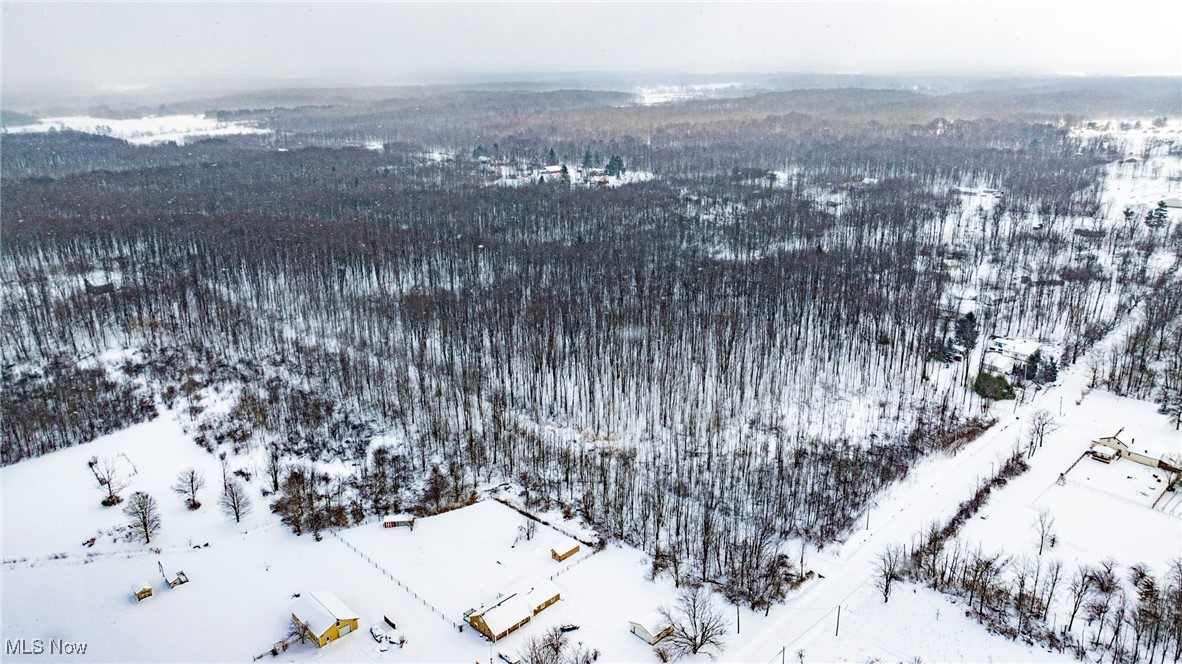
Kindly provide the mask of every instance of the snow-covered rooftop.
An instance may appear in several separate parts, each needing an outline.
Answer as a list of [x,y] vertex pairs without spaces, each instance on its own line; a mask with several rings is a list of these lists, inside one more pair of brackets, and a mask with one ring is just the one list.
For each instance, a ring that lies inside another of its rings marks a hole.
[[552,547],[552,550],[560,554],[566,553],[580,547],[581,543],[577,540],[573,538],[567,538]]
[[515,594],[507,598],[492,608],[480,614],[488,628],[494,635],[498,635],[524,620],[532,617],[533,613],[532,609],[522,597]]
[[1014,359],[1025,360],[1039,350],[1040,345],[1037,341],[1025,340],[1018,340],[1003,338],[996,338],[992,340],[989,350],[994,352],[1001,353]]
[[339,620],[357,619],[357,614],[349,609],[335,594],[329,591],[321,590],[305,593],[299,598],[293,608],[293,614],[306,624],[313,633],[321,635]]
[[533,587],[525,594],[525,599],[531,608],[539,606],[554,597],[560,595],[561,591],[554,583],[548,580],[542,580],[534,583]]
[[1003,355],[999,352],[987,352],[983,358],[983,364],[985,368],[993,372],[1001,374],[1007,374],[1012,373],[1014,366],[1014,360],[1010,357]]
[[669,621],[662,616],[659,612],[654,611],[633,621],[630,621],[644,628],[651,635],[655,636],[665,629],[669,626]]

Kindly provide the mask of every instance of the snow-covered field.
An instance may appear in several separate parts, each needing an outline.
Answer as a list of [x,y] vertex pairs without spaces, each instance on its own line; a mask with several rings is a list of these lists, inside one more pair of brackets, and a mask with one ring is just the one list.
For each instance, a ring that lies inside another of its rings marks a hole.
[[[518,539],[526,517],[492,500],[418,521],[413,531],[368,523],[316,540],[292,535],[266,510],[264,498],[252,490],[256,511],[238,525],[216,510],[215,491],[206,485],[203,508],[191,513],[168,488],[177,472],[191,466],[204,472],[209,485],[220,481],[221,464],[184,434],[171,412],[161,418],[82,445],[4,468],[0,473],[4,502],[3,630],[5,639],[56,639],[87,644],[89,655],[100,661],[243,661],[264,652],[287,634],[293,594],[329,588],[360,615],[362,631],[320,650],[299,643],[283,654],[284,661],[484,661],[499,652],[516,653],[528,639],[557,624],[579,624],[571,638],[601,652],[601,660],[615,662],[656,662],[652,649],[629,632],[627,622],[674,600],[676,591],[668,577],[647,581],[649,561],[637,550],[613,545],[598,553],[584,548],[562,564],[550,559],[549,548],[567,535],[541,525],[531,540]],[[770,658],[785,639],[784,625],[830,630],[838,603],[845,605],[841,639],[805,646],[806,661],[858,661],[871,654],[944,661],[1037,660],[1036,654],[997,639],[960,614],[940,596],[923,591],[882,608],[871,586],[861,583],[849,598],[829,595],[824,579],[806,583],[800,596],[765,616],[743,609],[729,618],[742,632],[729,635],[725,661],[760,659],[764,652],[743,647],[751,642],[768,644]],[[458,631],[464,611],[494,599],[498,593],[552,577],[564,598],[522,629],[492,646],[470,628]],[[123,541],[118,528],[125,520],[118,508],[103,508],[86,462],[92,456],[114,458],[131,483],[123,495],[139,490],[155,495],[162,508],[163,530],[150,546]],[[943,627],[965,638],[915,641],[905,633],[907,623],[939,612]],[[407,645],[383,653],[365,632],[386,614],[395,619]],[[843,550],[807,556],[806,566],[832,578],[841,565]],[[130,597],[133,582],[151,581],[157,596],[138,604]],[[164,586],[157,563],[170,575],[183,570],[191,581],[173,590]],[[901,530],[893,518],[876,510],[871,516],[875,529]],[[914,482],[900,488],[902,497],[923,496]],[[82,544],[97,535],[93,548]]]
[[642,105],[653,105],[713,96],[723,91],[740,89],[738,83],[711,83],[709,84],[674,85],[659,85],[638,87],[635,91],[638,101]]
[[[266,500],[252,488],[255,511],[238,525],[218,511],[216,501],[221,473],[219,460],[196,445],[169,412],[163,417],[78,446],[4,468],[0,473],[4,507],[2,625],[5,640],[25,639],[31,651],[37,638],[87,644],[87,656],[99,661],[249,661],[286,636],[294,593],[330,589],[360,615],[362,630],[320,651],[299,643],[283,654],[285,661],[473,661],[520,649],[526,640],[552,626],[571,623],[581,625],[571,640],[599,649],[607,661],[650,661],[652,650],[628,631],[628,619],[647,614],[676,595],[669,579],[644,580],[649,561],[635,549],[613,546],[594,554],[586,547],[560,564],[551,559],[548,549],[568,536],[541,524],[531,540],[512,546],[526,517],[491,500],[416,522],[415,529],[384,529],[379,522],[358,526],[320,540],[291,535],[266,508]],[[494,599],[497,592],[553,576],[564,599],[490,650],[490,644],[472,629],[457,630],[465,610]],[[163,528],[150,545],[125,541],[121,507],[104,508],[87,464],[91,455],[115,460],[119,473],[130,481],[123,495],[145,490],[160,502]],[[169,487],[179,471],[192,467],[204,472],[207,483],[200,510],[189,511]],[[408,642],[383,654],[365,631],[390,615]],[[156,596],[137,604],[131,596],[132,585],[143,579],[152,583]],[[172,590],[165,585],[157,564],[170,576],[182,570],[191,581]],[[230,457],[231,473],[244,460]],[[380,563],[376,566],[347,541]]]
[[[579,624],[575,639],[601,651],[604,661],[656,661],[652,649],[627,631],[627,620],[673,600],[676,593],[668,577],[647,582],[648,560],[636,550],[613,545],[595,554],[585,548],[562,564],[549,558],[549,547],[567,535],[541,525],[531,540],[517,539],[526,517],[492,500],[418,521],[414,530],[382,528],[380,522],[357,526],[320,541],[291,535],[265,510],[263,498],[255,493],[256,511],[239,525],[218,513],[208,486],[203,508],[190,513],[168,487],[177,471],[197,467],[215,485],[222,471],[216,458],[196,446],[168,413],[161,418],[88,443],[0,470],[4,502],[3,637],[84,642],[96,659],[128,661],[241,661],[263,652],[286,635],[293,594],[320,588],[332,590],[361,615],[362,630],[320,651],[298,644],[284,654],[284,661],[482,661],[498,652],[517,652],[527,639],[556,624]],[[902,539],[953,504],[991,462],[1008,451],[1022,426],[1001,424],[959,456],[926,461],[912,478],[886,495],[868,517],[871,530],[855,532],[848,542],[820,553],[806,551],[806,567],[823,574],[765,617],[744,609],[733,615],[742,631],[729,634],[724,661],[765,661],[786,646],[789,659],[802,649],[806,661],[863,661],[870,657],[921,658],[932,661],[1049,661],[1051,654],[992,636],[947,598],[924,589],[904,588],[885,606],[868,580],[870,559],[880,543]],[[1058,552],[1079,551],[1081,556],[1134,555],[1154,566],[1177,549],[1179,519],[1090,488],[1106,527],[1089,526],[1086,512],[1074,520],[1061,502],[1081,499],[1053,482],[1062,468],[1087,447],[1092,430],[1107,434],[1116,421],[1152,425],[1128,432],[1140,438],[1164,432],[1148,414],[1149,406],[1094,391],[1078,406],[1068,401],[1064,427],[1034,456],[1035,468],[996,497],[964,534],[1019,548],[1028,538],[1032,502],[1055,508],[1061,535]],[[114,528],[125,520],[116,508],[102,508],[86,463],[91,455],[116,458],[134,490],[148,491],[161,502],[164,528],[151,547],[122,541]],[[552,576],[564,599],[537,616],[534,622],[492,647],[471,629],[457,630],[464,611],[495,598],[495,593]],[[395,619],[408,644],[383,654],[365,632],[387,614]],[[142,578],[151,581],[158,595],[139,605],[130,598],[131,585]],[[170,575],[182,569],[192,581],[175,589],[165,588],[157,568],[158,560]],[[1120,471],[1123,460],[1107,467],[1087,459],[1088,471]],[[1047,393],[1038,406],[1057,407],[1057,395]],[[931,637],[916,637],[916,624],[932,626]],[[1155,537],[1135,537],[1138,528],[1157,528]],[[843,610],[840,634],[835,637],[837,605]],[[101,534],[93,549],[82,542]],[[1112,538],[1112,527],[1129,530]]]
[[[1053,519],[1058,542],[1051,553],[1071,567],[1076,561],[1094,563],[1109,557],[1125,564],[1145,563],[1160,575],[1170,560],[1182,556],[1182,519],[1161,509],[1168,496],[1154,510],[1153,504],[1165,491],[1170,473],[1121,458],[1107,465],[1088,457],[1078,460],[1093,440],[1119,432],[1121,441],[1136,441],[1133,449],[1182,452],[1182,436],[1170,427],[1166,418],[1156,413],[1154,404],[1093,390],[1078,405],[1068,400],[1063,405],[1063,417],[1058,417],[1058,403],[1043,404],[1063,424],[1030,459],[1031,469],[998,492],[978,515],[964,527],[960,536],[968,543],[979,543],[985,550],[1002,549],[1009,555],[1036,554],[1035,524],[1040,510],[1046,510]],[[1059,474],[1066,472],[1063,483],[1058,484]]]
[[81,116],[43,118],[37,124],[6,128],[4,132],[14,134],[70,130],[119,138],[138,145],[149,145],[170,142],[181,144],[203,138],[223,136],[270,133],[267,129],[236,122],[222,122],[199,115],[150,116],[134,119],[112,119]]

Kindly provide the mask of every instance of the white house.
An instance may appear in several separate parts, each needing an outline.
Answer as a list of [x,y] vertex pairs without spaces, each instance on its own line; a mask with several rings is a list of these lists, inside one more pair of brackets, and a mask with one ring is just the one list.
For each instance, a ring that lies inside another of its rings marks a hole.
[[1000,353],[1001,355],[1012,358],[1019,363],[1025,363],[1028,359],[1041,349],[1039,342],[1028,340],[1016,340],[998,337],[991,341],[988,351]]
[[[996,373],[1007,375],[1016,371],[1023,371],[1033,356],[1041,350],[1041,346],[1037,341],[1025,340],[1016,340],[998,337],[991,340],[983,360],[986,369]],[[1007,363],[998,357],[1011,360]],[[990,368],[991,362],[994,368]]]

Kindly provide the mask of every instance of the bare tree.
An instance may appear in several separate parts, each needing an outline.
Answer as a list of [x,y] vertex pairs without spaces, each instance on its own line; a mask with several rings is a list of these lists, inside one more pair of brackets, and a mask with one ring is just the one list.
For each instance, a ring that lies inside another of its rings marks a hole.
[[268,447],[268,453],[266,469],[271,481],[271,491],[275,493],[279,491],[282,468],[281,453],[277,443],[271,443]]
[[902,555],[901,547],[891,545],[887,547],[880,553],[875,562],[875,585],[882,593],[885,602],[889,601],[893,582],[900,578]]
[[713,658],[724,645],[723,637],[727,632],[729,625],[711,595],[700,587],[694,588],[686,588],[680,593],[675,607],[661,607],[659,612],[663,619],[673,626],[674,631],[666,638],[676,657],[705,652]]
[[559,627],[553,627],[540,636],[533,636],[526,642],[521,651],[521,660],[527,664],[560,664],[564,661],[563,654],[567,647],[567,636]]
[[137,539],[142,539],[145,544],[149,544],[152,538],[161,528],[161,519],[156,499],[144,492],[137,491],[133,493],[123,511],[130,519],[130,526]]
[[1045,507],[1039,510],[1035,525],[1036,541],[1038,545],[1038,555],[1041,556],[1046,546],[1054,546],[1057,537],[1054,528],[1055,520]]
[[100,489],[104,491],[106,495],[101,504],[108,507],[116,505],[123,500],[119,493],[127,487],[127,482],[119,474],[114,459],[105,456],[102,460],[92,456],[88,462],[88,466],[92,472]]
[[218,455],[223,479],[223,486],[226,487],[229,483],[229,465],[227,453],[223,451]]
[[1092,569],[1085,564],[1080,564],[1077,570],[1070,580],[1068,588],[1070,605],[1070,615],[1065,631],[1070,631],[1073,626],[1076,617],[1080,609],[1087,601],[1092,590]]
[[520,659],[527,664],[591,664],[599,658],[599,651],[585,647],[582,642],[571,644],[565,632],[560,627],[552,627],[540,636],[534,636],[528,639],[520,651]]
[[1028,437],[1028,447],[1027,456],[1032,457],[1037,449],[1041,448],[1045,441],[1046,437],[1060,428],[1059,424],[1047,410],[1043,409],[1039,409],[1032,414],[1030,419]]
[[204,474],[194,468],[190,468],[180,472],[172,486],[173,491],[184,498],[186,504],[190,510],[197,510],[201,505],[197,498],[197,492],[205,486]]
[[245,487],[237,479],[231,479],[226,483],[224,492],[219,500],[223,513],[234,518],[236,522],[240,522],[242,517],[251,513],[253,509],[252,502]]

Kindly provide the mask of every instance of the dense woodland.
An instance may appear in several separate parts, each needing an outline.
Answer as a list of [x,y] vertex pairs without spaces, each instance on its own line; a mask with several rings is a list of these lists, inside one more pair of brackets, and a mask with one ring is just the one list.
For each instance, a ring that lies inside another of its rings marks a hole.
[[[941,373],[951,339],[970,346],[989,333],[1061,339],[1060,366],[1088,359],[1121,391],[1166,401],[1176,398],[1180,336],[1177,265],[1151,265],[1150,257],[1182,247],[1182,230],[1132,222],[1120,232],[1095,231],[1122,214],[1103,203],[1106,165],[1125,154],[1117,141],[1072,136],[1066,120],[943,118],[909,93],[845,92],[791,103],[767,97],[643,108],[614,93],[497,93],[335,109],[327,106],[249,111],[274,134],[150,147],[68,132],[3,136],[3,232],[3,463],[10,463],[82,442],[175,407],[192,420],[198,441],[209,449],[268,458],[260,478],[293,530],[311,533],[393,509],[437,510],[495,482],[515,482],[534,507],[557,507],[651,553],[655,571],[706,580],[756,608],[782,597],[797,571],[784,555],[787,538],[822,544],[842,536],[880,489],[902,478],[923,454],[957,449],[989,423],[988,401],[971,390],[977,366]],[[546,163],[552,153],[565,163],[605,163],[610,155],[654,178],[618,187],[579,187],[560,182],[507,186],[489,177],[476,153],[517,164]],[[992,303],[968,323],[940,305],[984,264]],[[1120,356],[1094,358],[1088,349],[1137,306],[1147,312]],[[990,208],[967,209],[958,186],[993,187],[1003,193]],[[335,458],[354,463],[352,475],[324,475],[311,464]],[[827,116],[822,109],[839,97],[849,102]],[[377,138],[382,150],[350,147]]]

